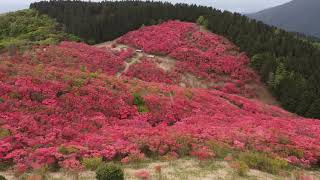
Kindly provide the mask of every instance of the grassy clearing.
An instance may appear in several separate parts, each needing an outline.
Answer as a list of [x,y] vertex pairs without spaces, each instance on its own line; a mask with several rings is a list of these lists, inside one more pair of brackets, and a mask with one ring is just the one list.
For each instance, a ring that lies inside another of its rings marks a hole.
[[[286,179],[291,180],[301,179],[301,177],[310,177],[314,179],[320,179],[320,171],[294,170],[287,174],[276,175],[253,169],[247,169],[246,161],[250,161],[252,163],[256,162],[264,165],[273,164],[266,158],[257,158],[262,155],[255,154],[251,155],[245,154],[241,154],[241,158],[245,158],[249,159],[244,161],[237,160],[235,164],[233,164],[223,160],[202,161],[192,158],[185,158],[169,161],[155,161],[151,160],[136,162],[125,165],[121,165],[124,170],[124,175],[125,179],[134,180],[139,180],[144,179],[136,175],[140,173],[145,173],[149,174],[149,179],[154,180],[174,180],[199,179],[210,180],[215,179],[254,180],[277,180]],[[71,180],[77,178],[80,180],[95,180],[95,171],[87,171],[76,174],[68,172],[60,172],[36,171],[36,172],[25,174],[19,177],[22,179],[26,179],[40,177],[44,177],[48,179],[61,180]],[[100,162],[100,159],[86,159],[86,165],[88,165],[88,169],[95,169]],[[7,171],[6,173],[0,173],[9,179],[14,179],[18,178],[14,174]],[[234,165],[239,166],[240,169],[234,167]],[[264,159],[264,161],[258,160],[256,159]]]

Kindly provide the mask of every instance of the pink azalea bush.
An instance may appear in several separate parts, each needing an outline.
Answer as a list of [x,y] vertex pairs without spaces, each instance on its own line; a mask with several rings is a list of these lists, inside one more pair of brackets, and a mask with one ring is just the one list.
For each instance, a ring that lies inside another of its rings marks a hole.
[[133,77],[138,78],[144,81],[151,82],[157,82],[162,83],[173,84],[176,77],[174,76],[177,76],[173,73],[168,73],[163,70],[164,69],[159,68],[153,60],[145,57],[144,57],[140,60],[141,62],[132,65],[128,71],[124,74],[125,76],[133,78]]
[[41,48],[37,50],[37,57],[38,61],[57,67],[64,68],[76,68],[80,69],[81,66],[86,68],[89,72],[95,72],[100,70],[109,75],[114,75],[120,70],[124,68],[124,59],[131,57],[133,53],[133,49],[124,50],[120,52],[114,52],[103,49],[96,48],[85,44],[80,43],[68,42],[63,42],[57,46],[53,46],[46,48],[45,47],[46,51],[42,50]]

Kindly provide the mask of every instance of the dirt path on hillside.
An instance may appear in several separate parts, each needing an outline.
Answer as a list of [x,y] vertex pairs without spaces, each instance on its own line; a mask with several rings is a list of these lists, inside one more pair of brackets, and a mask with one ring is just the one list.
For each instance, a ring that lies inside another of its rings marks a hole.
[[118,78],[124,74],[129,70],[130,66],[140,61],[138,60],[141,58],[134,58],[129,62],[125,62],[125,69],[124,70],[117,73],[116,77],[118,77]]
[[[116,43],[116,39],[115,41],[111,41],[95,45],[96,47],[101,48],[109,48],[113,50],[119,51],[122,49],[126,49],[130,48],[135,51],[133,56],[125,61],[125,68],[121,71],[115,75],[119,78],[128,71],[133,64],[139,63],[142,57],[149,57],[149,59],[154,59],[157,66],[167,72],[171,72],[175,68],[176,64],[176,60],[168,56],[162,56],[151,54],[146,53],[134,47],[123,44]],[[185,74],[181,76],[181,81],[178,85],[182,87],[199,88],[205,88],[207,89],[216,85],[223,86],[224,82],[223,81],[219,82],[210,82],[204,81],[198,78],[191,74]],[[256,82],[256,83],[246,85],[247,88],[253,88],[256,93],[256,99],[268,105],[274,105],[279,106],[279,104],[265,86],[261,83]],[[206,29],[201,27],[200,30],[204,32],[208,32]],[[226,38],[222,41],[228,41]]]
[[[125,61],[125,69],[117,73],[117,77],[119,77],[123,74],[124,74],[129,70],[130,66],[136,63],[140,62],[140,60],[142,57],[146,57],[150,59],[154,59],[157,66],[167,72],[173,70],[175,66],[176,60],[167,56],[162,56],[150,54],[144,52],[133,47],[129,46],[123,44],[115,43],[115,41],[112,41],[108,42],[95,45],[96,47],[103,48],[110,48],[110,49],[119,51],[123,49],[127,49],[130,48],[134,50],[135,51],[133,56]],[[114,47],[111,46],[114,45]]]
[[[126,49],[131,48],[135,50],[134,55],[130,58],[129,58],[124,62],[125,68],[121,71],[116,74],[116,77],[120,77],[128,71],[131,65],[132,65],[139,62],[140,60],[144,55],[142,52],[137,52],[136,49],[123,44],[119,44],[114,42],[115,41],[109,41],[111,42],[107,42],[95,45],[96,47],[101,48],[109,48],[113,50],[119,51],[123,49]],[[115,45],[113,48],[112,45]]]

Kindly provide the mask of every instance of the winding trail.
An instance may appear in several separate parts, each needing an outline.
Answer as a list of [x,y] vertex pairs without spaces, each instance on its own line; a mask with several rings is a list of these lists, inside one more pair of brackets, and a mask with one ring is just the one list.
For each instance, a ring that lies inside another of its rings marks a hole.
[[[153,59],[159,68],[160,68],[167,72],[174,70],[176,63],[175,59],[168,56],[161,56],[153,54],[146,53],[134,47],[123,44],[117,43],[115,39],[114,41],[110,41],[103,43],[95,45],[93,46],[100,48],[104,48],[113,50],[118,51],[125,49],[131,48],[135,51],[133,56],[127,59],[124,63],[125,68],[117,73],[115,77],[119,78],[127,72],[133,64],[139,63],[142,57],[149,57]],[[191,74],[181,74],[181,81],[177,84],[182,87],[197,88],[203,88],[207,89],[216,85],[222,86],[226,81],[215,82],[211,82],[200,79]],[[276,100],[267,89],[265,85],[260,82],[250,83],[246,84],[246,87],[256,89],[256,95],[254,99],[257,99],[262,102],[266,104],[271,105],[280,106]],[[203,32],[206,32],[207,30],[203,28],[199,29]],[[229,41],[226,38],[225,41]]]

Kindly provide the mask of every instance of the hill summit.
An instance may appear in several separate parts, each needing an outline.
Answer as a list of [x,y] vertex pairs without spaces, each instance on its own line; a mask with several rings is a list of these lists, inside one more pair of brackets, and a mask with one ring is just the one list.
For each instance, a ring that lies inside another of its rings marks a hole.
[[158,25],[146,27],[130,32],[114,41],[94,46],[72,42],[63,42],[57,45],[43,46],[36,46],[22,54],[14,53],[3,54],[0,63],[0,162],[13,162],[21,172],[31,168],[36,169],[45,165],[56,165],[68,169],[81,169],[80,160],[84,157],[101,157],[105,160],[120,160],[124,163],[142,158],[160,157],[166,159],[188,156],[194,156],[200,159],[209,159],[218,156],[223,158],[227,155],[219,154],[218,147],[223,148],[227,152],[238,152],[257,151],[272,155],[272,158],[277,159],[276,169],[271,169],[273,173],[279,168],[287,167],[289,163],[308,167],[319,163],[320,135],[320,121],[302,118],[287,112],[276,106],[266,104],[259,100],[255,87],[259,87],[259,77],[249,68],[247,56],[225,38],[205,31],[195,24],[177,21],[170,21]]

